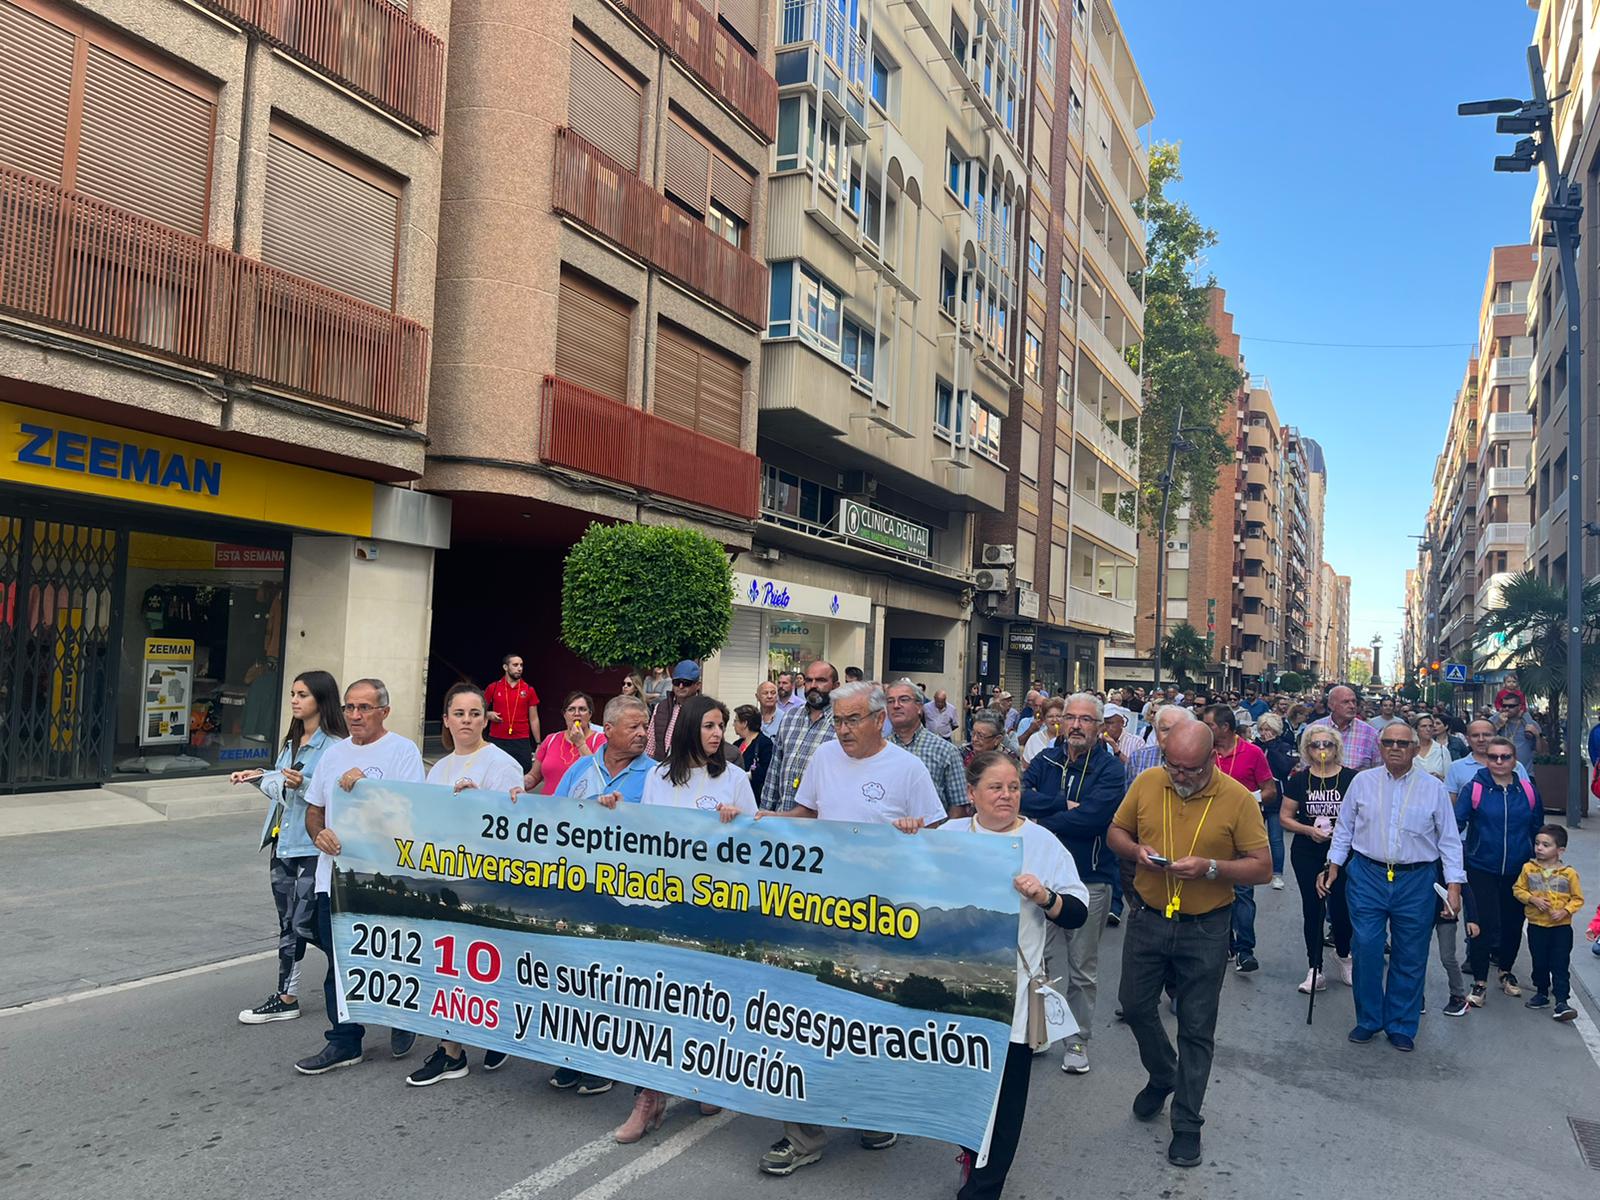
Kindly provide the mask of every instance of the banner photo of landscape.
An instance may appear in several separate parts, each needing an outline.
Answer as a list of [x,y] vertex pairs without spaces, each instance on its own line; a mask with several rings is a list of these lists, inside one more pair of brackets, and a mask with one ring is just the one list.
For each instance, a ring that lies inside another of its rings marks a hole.
[[343,843],[333,881],[335,959],[348,1019],[439,1036],[767,1117],[924,1136],[983,1147],[1009,1044],[1017,970],[1019,840],[901,833],[890,826],[742,817],[724,825],[711,813],[625,803],[612,810],[566,798],[450,791],[444,787],[364,781],[331,805],[329,823]]

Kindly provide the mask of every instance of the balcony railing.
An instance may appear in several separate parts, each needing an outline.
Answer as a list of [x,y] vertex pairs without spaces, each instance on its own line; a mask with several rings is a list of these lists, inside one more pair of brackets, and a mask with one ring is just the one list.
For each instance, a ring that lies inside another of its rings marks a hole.
[[767,266],[723,238],[570,129],[557,129],[552,204],[555,211],[567,215],[653,265],[697,293],[726,308],[757,329],[766,325],[769,288]]
[[239,23],[293,57],[322,72],[394,115],[428,133],[437,133],[441,126],[445,71],[445,42],[390,0],[198,0],[205,7]]
[[1500,492],[1521,491],[1525,489],[1528,477],[1527,467],[1491,467],[1484,473],[1484,493],[1489,494]]
[[1485,525],[1479,541],[1479,550],[1496,546],[1515,547],[1525,545],[1530,526],[1528,522],[1493,522]]
[[753,54],[716,21],[711,12],[694,0],[619,0],[660,42],[676,58],[707,87],[744,118],[770,143],[775,140],[778,102],[776,81]]
[[758,516],[760,460],[753,454],[650,413],[623,404],[552,375],[543,378],[539,454],[543,463],[564,467],[751,520]]
[[292,391],[355,412],[409,424],[422,421],[426,407],[427,329],[388,311],[0,163],[0,309],[46,325]]

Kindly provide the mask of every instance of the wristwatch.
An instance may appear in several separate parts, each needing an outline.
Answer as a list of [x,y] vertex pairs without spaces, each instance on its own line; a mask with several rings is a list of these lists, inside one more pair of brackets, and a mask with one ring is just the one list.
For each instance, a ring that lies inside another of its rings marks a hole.
[[1215,881],[1218,877],[1218,861],[1212,858],[1209,862],[1209,866],[1205,874],[1205,879],[1209,881]]

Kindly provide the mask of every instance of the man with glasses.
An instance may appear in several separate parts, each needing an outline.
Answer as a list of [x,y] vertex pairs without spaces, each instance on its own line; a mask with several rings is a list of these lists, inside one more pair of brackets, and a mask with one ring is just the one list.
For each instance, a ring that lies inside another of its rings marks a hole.
[[[1448,908],[1461,911],[1461,885],[1466,882],[1460,833],[1445,785],[1414,763],[1419,749],[1415,731],[1400,721],[1385,727],[1379,740],[1384,768],[1357,775],[1341,804],[1319,893],[1325,896],[1342,870],[1347,870],[1346,894],[1352,925],[1353,983],[1357,1025],[1348,1034],[1351,1043],[1366,1044],[1382,1030],[1395,1050],[1412,1051],[1419,1021],[1428,948],[1438,906],[1433,888],[1440,863],[1448,889]],[[1390,945],[1386,978],[1384,950]]]
[[[891,824],[907,819],[930,827],[945,821],[946,812],[925,766],[913,754],[884,740],[882,729],[887,700],[883,689],[873,682],[855,682],[831,690],[831,712],[827,717],[837,736],[815,748],[794,797],[793,805],[783,817]],[[758,1165],[763,1173],[785,1176],[820,1159],[828,1136],[823,1126],[785,1122],[784,1135],[763,1154]],[[896,1144],[897,1134],[862,1130],[859,1136],[863,1149],[880,1150]],[[825,668],[829,679],[833,668],[821,662],[812,668]],[[778,770],[775,758],[768,780]],[[808,690],[813,672],[808,670]]]
[[[653,709],[647,729],[646,754],[655,761],[664,762],[669,755],[673,730],[678,715],[683,705],[702,691],[702,668],[691,660],[682,660],[674,667],[671,677],[672,693]],[[730,738],[723,746],[724,757],[737,764],[738,754]]]
[[979,710],[973,718],[969,738],[962,750],[963,770],[978,754],[996,751],[1004,754],[1021,768],[1020,758],[1016,752],[1006,741],[1003,729],[1003,720],[1000,715],[990,710]]
[[1524,694],[1519,689],[1503,688],[1495,696],[1496,714],[1494,718],[1496,732],[1512,741],[1519,763],[1533,763],[1536,754],[1545,752],[1545,741],[1541,728],[1527,712]]
[[[1478,718],[1468,724],[1466,730],[1469,752],[1465,757],[1452,762],[1445,776],[1445,788],[1453,802],[1462,789],[1483,769],[1489,766],[1487,751],[1488,743],[1496,736],[1494,724],[1486,718]],[[1519,760],[1514,768],[1519,779],[1528,779],[1528,772]]]
[[[1133,1100],[1133,1114],[1142,1121],[1154,1120],[1172,1095],[1170,1162],[1187,1168],[1201,1163],[1201,1112],[1213,1058],[1218,1004],[1227,961],[1235,886],[1263,884],[1272,876],[1269,844],[1259,805],[1245,787],[1216,768],[1212,731],[1197,721],[1184,720],[1169,728],[1160,771],[1146,770],[1134,780],[1108,828],[1108,843],[1115,854],[1135,862],[1134,886],[1142,903],[1127,921],[1119,998],[1125,1019],[1136,1038],[1148,1081]],[[1158,1002],[1170,977],[1175,989],[1179,1048],[1176,1052],[1162,1024]]]
[[773,754],[759,802],[762,809],[771,812],[788,812],[794,808],[796,792],[818,747],[834,739],[835,731],[830,719],[831,694],[838,685],[838,673],[831,664],[819,660],[808,665],[803,676],[805,695],[802,707],[786,714],[773,738]]
[[947,816],[968,816],[966,780],[960,754],[952,743],[928,730],[922,723],[926,702],[920,688],[909,679],[900,679],[885,690],[892,743],[912,753],[922,762],[933,781]]
[[[389,693],[381,679],[359,679],[346,689],[343,711],[350,736],[328,745],[307,790],[306,829],[320,853],[316,876],[316,937],[313,942],[329,956],[323,994],[329,1023],[323,1050],[294,1064],[300,1074],[318,1075],[362,1061],[363,1025],[339,1021],[332,949],[330,892],[334,860],[341,850],[340,840],[328,824],[330,805],[364,779],[422,783],[426,775],[419,750],[410,740],[386,730],[385,721],[391,710]],[[411,1050],[416,1034],[396,1029],[391,1031],[391,1051],[397,1059]]]
[[1359,717],[1359,700],[1353,688],[1343,685],[1336,685],[1327,692],[1326,701],[1329,714],[1310,723],[1314,725],[1331,725],[1339,731],[1344,742],[1345,765],[1358,772],[1379,764],[1378,734],[1373,726]]
[[1045,973],[1053,979],[1064,962],[1067,1000],[1079,1032],[1068,1039],[1063,1062],[1064,1072],[1081,1075],[1090,1071],[1085,1045],[1091,1034],[1097,990],[1099,946],[1108,918],[1118,863],[1105,844],[1106,830],[1124,794],[1124,768],[1116,753],[1100,739],[1103,705],[1095,695],[1080,692],[1067,698],[1062,711],[1060,737],[1032,759],[1023,780],[1021,813],[1052,832],[1072,855],[1079,874],[1088,889],[1088,917],[1081,927],[1056,933],[1046,930]]

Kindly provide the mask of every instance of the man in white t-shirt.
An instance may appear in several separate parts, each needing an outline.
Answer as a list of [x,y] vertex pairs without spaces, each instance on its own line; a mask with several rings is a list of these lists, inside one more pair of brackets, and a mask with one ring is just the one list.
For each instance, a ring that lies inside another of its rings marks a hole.
[[[807,818],[859,823],[917,823],[932,827],[944,821],[947,813],[927,769],[915,755],[885,740],[883,730],[887,702],[884,689],[876,683],[854,682],[835,688],[831,693],[834,740],[818,746],[805,771],[795,797],[795,807],[786,812],[762,814],[767,817]],[[760,1158],[759,1167],[763,1173],[783,1176],[820,1159],[827,1137],[823,1126],[785,1122],[784,1135]],[[859,1136],[863,1148],[877,1150],[894,1145],[897,1134],[864,1130]]]
[[[296,1071],[315,1076],[362,1061],[363,1025],[339,1021],[332,949],[330,897],[333,863],[342,846],[327,821],[341,793],[348,793],[363,779],[421,783],[426,776],[417,745],[384,727],[390,708],[390,696],[383,681],[369,678],[356,681],[346,689],[343,710],[350,736],[327,747],[308,788],[306,827],[320,853],[315,883],[317,916],[316,943],[329,957],[323,990],[330,1028],[325,1032],[326,1045],[319,1053],[295,1063]],[[416,1034],[398,1029],[391,1031],[391,1050],[397,1059],[410,1051]]]

